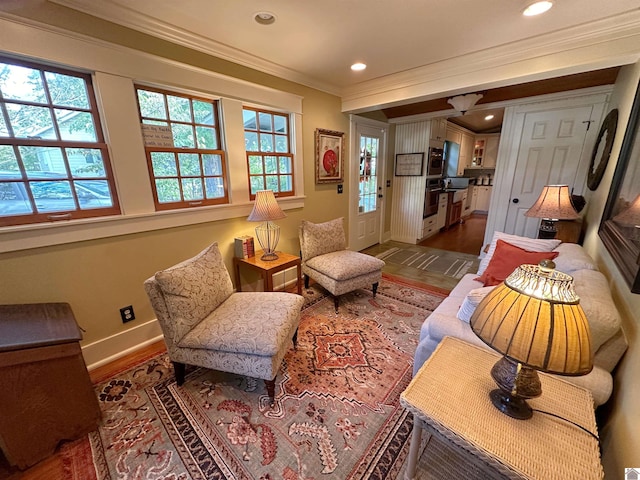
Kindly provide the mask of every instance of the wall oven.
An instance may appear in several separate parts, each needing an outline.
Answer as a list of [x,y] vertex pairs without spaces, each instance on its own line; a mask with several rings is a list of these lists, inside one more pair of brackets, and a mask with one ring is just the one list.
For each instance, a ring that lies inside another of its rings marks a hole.
[[429,147],[428,153],[427,164],[427,176],[442,176],[444,167],[444,149],[439,147],[431,146],[433,147]]
[[438,210],[439,199],[439,195],[442,191],[441,180],[439,179],[429,179],[428,177],[427,181],[425,193],[424,211],[423,218],[426,218],[432,215],[437,214]]

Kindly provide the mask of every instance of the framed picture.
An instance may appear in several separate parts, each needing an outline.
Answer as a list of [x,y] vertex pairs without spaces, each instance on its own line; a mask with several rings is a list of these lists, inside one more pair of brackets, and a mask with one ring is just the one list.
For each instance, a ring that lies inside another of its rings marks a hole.
[[640,84],[636,92],[635,97],[609,193],[599,228],[599,236],[628,284],[632,293],[640,293],[640,136],[637,132],[640,128]]
[[424,165],[424,152],[420,153],[414,153],[396,154],[395,165],[395,176],[422,176]]
[[316,184],[329,183],[339,183],[343,182],[344,176],[344,133],[342,132],[320,129],[316,129],[315,133],[316,153]]

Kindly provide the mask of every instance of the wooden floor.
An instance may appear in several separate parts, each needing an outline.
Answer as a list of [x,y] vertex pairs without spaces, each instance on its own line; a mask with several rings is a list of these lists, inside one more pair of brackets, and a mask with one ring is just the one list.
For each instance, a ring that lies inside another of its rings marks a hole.
[[482,249],[487,218],[487,214],[473,214],[462,221],[463,223],[458,224],[419,243],[419,245],[433,248],[477,255]]
[[[418,245],[446,250],[472,254],[478,254],[482,248],[487,215],[473,214],[462,223],[423,241]],[[0,479],[15,480],[67,480],[60,457],[55,454],[37,464],[28,470],[21,472],[14,468],[10,468],[0,452]],[[90,372],[90,376],[93,382],[97,383],[125,369],[134,362],[143,360],[165,349],[164,342],[159,342]]]

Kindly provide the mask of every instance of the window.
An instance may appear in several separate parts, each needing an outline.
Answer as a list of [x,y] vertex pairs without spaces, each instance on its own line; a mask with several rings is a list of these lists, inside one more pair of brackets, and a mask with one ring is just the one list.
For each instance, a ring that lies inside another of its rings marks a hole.
[[377,187],[378,181],[377,166],[379,143],[379,139],[374,137],[368,137],[363,134],[360,138],[360,169],[358,211],[364,213],[375,211],[377,207]]
[[245,135],[245,148],[247,156],[249,175],[250,199],[255,199],[256,192],[260,190],[272,190],[277,197],[294,196],[293,177],[293,155],[291,151],[291,135],[288,115],[254,108],[244,107],[243,112],[243,119]]
[[120,214],[107,148],[101,128],[90,75],[0,57],[0,226],[18,225]]
[[[145,87],[136,86],[138,105],[145,141],[145,149],[151,180],[156,210],[162,210],[228,203],[225,153],[221,148],[217,101]],[[158,133],[159,141],[149,141],[150,133]]]

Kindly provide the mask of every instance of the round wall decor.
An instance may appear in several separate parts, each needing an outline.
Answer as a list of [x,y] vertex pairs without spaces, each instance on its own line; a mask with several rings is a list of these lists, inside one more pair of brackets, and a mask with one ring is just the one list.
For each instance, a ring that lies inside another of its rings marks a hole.
[[593,149],[589,169],[587,181],[588,188],[593,191],[597,189],[601,181],[609,159],[616,131],[618,116],[618,109],[613,109],[608,113],[603,122]]

